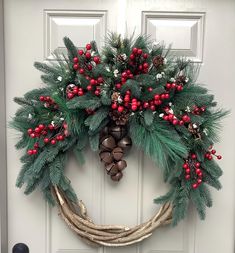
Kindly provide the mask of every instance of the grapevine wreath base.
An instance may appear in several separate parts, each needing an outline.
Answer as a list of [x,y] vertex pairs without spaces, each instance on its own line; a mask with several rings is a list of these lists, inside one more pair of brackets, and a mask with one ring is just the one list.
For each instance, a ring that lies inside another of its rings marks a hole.
[[87,243],[97,245],[114,247],[131,245],[141,241],[151,236],[153,231],[159,227],[171,223],[172,219],[172,207],[170,203],[165,203],[155,215],[148,221],[134,227],[130,228],[125,226],[115,225],[95,225],[87,214],[85,205],[82,201],[78,201],[78,204],[74,206],[66,197],[64,193],[55,186],[53,190],[56,197],[59,208],[59,212],[61,216],[71,229],[85,240]]
[[[95,42],[88,43],[83,50],[76,47],[69,38],[63,38],[68,52],[67,56],[55,54],[57,60],[44,63],[36,62],[35,67],[44,73],[40,78],[48,86],[30,91],[21,98],[14,99],[20,106],[10,124],[22,134],[15,148],[27,151],[21,156],[22,167],[16,182],[17,188],[26,185],[25,194],[29,194],[39,187],[48,202],[59,207],[59,212],[69,227],[85,240],[96,245],[111,246],[124,246],[139,242],[151,235],[154,229],[167,224],[177,225],[187,214],[189,203],[192,202],[196,208],[201,219],[205,219],[206,208],[212,206],[212,199],[208,185],[220,190],[221,186],[219,179],[223,172],[215,160],[222,158],[212,146],[218,141],[217,132],[221,118],[228,112],[216,108],[214,98],[205,87],[196,83],[197,67],[187,60],[174,58],[164,46],[153,44],[146,35],[135,38],[123,38],[119,35],[110,33],[103,50],[100,54]],[[162,205],[158,213],[148,221],[133,228],[123,226],[97,225],[87,216],[85,206],[77,197],[64,171],[69,154],[74,153],[80,165],[85,161],[84,152],[88,146],[96,152],[104,166],[104,170],[112,180],[118,183],[128,171],[127,163],[123,158],[133,144],[151,158],[162,171],[164,180],[169,186],[169,190],[165,195],[154,199],[154,203]]]

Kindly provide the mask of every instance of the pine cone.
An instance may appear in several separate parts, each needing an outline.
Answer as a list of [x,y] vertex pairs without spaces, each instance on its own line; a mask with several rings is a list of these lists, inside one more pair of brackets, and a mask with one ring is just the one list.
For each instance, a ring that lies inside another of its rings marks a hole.
[[182,75],[181,75],[177,77],[176,80],[176,84],[180,85],[178,84],[180,84],[184,85],[186,82],[186,76]]
[[111,119],[115,122],[116,125],[121,125],[123,126],[127,124],[129,117],[130,114],[128,110],[124,109],[123,112],[120,112],[116,110],[110,111],[109,116],[110,114]]
[[159,55],[157,56],[155,56],[153,60],[153,64],[155,67],[156,68],[161,67],[164,63],[164,57],[163,57]]

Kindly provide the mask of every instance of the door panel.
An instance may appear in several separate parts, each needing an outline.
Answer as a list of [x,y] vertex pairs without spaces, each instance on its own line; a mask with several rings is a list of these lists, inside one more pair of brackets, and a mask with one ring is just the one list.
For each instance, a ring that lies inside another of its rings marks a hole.
[[[40,73],[33,68],[33,61],[53,60],[51,53],[54,49],[59,53],[64,53],[65,49],[61,39],[65,36],[69,36],[79,47],[83,47],[89,41],[95,39],[100,49],[104,44],[104,37],[108,31],[117,31],[122,34],[147,33],[151,35],[151,39],[162,40],[173,43],[172,49],[177,56],[186,55],[197,64],[202,63],[199,81],[207,84],[215,94],[219,104],[225,107],[234,109],[233,96],[235,89],[233,85],[233,67],[235,36],[234,32],[235,24],[234,1],[209,1],[131,0],[98,0],[89,0],[85,1],[65,0],[56,1],[50,0],[37,1],[29,0],[5,0],[6,87],[7,115],[8,121],[18,108],[12,101],[13,97],[20,96],[30,89],[40,87]],[[14,144],[18,135],[13,130],[7,129],[8,192],[9,253],[13,245],[18,242],[25,242],[33,253],[116,253],[120,252],[131,253],[213,253],[233,253],[234,227],[234,172],[235,160],[232,155],[235,153],[234,136],[232,115],[224,121],[225,126],[222,135],[222,142],[217,146],[225,158],[220,162],[226,173],[222,179],[224,187],[221,192],[214,194],[214,208],[208,211],[208,216],[205,222],[199,221],[194,211],[190,213],[189,217],[174,228],[166,227],[157,230],[151,238],[140,244],[123,249],[103,248],[96,249],[88,246],[70,230],[58,215],[56,208],[51,208],[46,205],[38,191],[25,198],[22,191],[13,187],[21,165],[19,159],[20,153],[14,149]],[[107,177],[97,154],[87,150],[85,166],[79,167],[72,156],[66,169],[66,173],[71,180],[79,198],[84,201],[93,220],[98,223],[123,224],[131,226],[144,221],[150,217],[159,208],[151,201],[156,197],[165,193],[168,187],[163,181],[161,171],[146,157],[139,151],[133,148],[127,158],[128,166],[122,181],[116,184]]]

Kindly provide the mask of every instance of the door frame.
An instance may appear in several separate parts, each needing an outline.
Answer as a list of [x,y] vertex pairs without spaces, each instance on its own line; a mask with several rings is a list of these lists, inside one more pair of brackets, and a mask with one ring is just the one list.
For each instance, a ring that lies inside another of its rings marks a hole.
[[7,217],[7,161],[6,156],[7,152],[6,145],[6,129],[7,125],[6,120],[6,112],[5,93],[6,89],[5,88],[5,70],[4,65],[5,67],[4,50],[4,5],[3,0],[0,0],[0,123],[0,162],[1,160],[0,167],[0,244],[0,253],[8,252]]

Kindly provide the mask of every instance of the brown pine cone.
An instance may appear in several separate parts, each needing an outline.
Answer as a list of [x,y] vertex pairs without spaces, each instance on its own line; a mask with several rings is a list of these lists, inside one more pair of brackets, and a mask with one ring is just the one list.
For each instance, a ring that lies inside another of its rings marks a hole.
[[123,126],[127,124],[129,117],[130,114],[128,110],[125,109],[121,112],[120,112],[116,110],[110,111],[109,116],[110,114],[111,119],[115,122],[115,124],[119,126],[119,125]]
[[153,60],[153,64],[155,67],[156,68],[161,67],[164,63],[164,57],[163,57],[159,55],[157,56],[155,56]]
[[184,85],[186,82],[186,77],[187,76],[181,75],[177,77],[175,82],[177,82],[175,83],[179,85],[180,84]]

